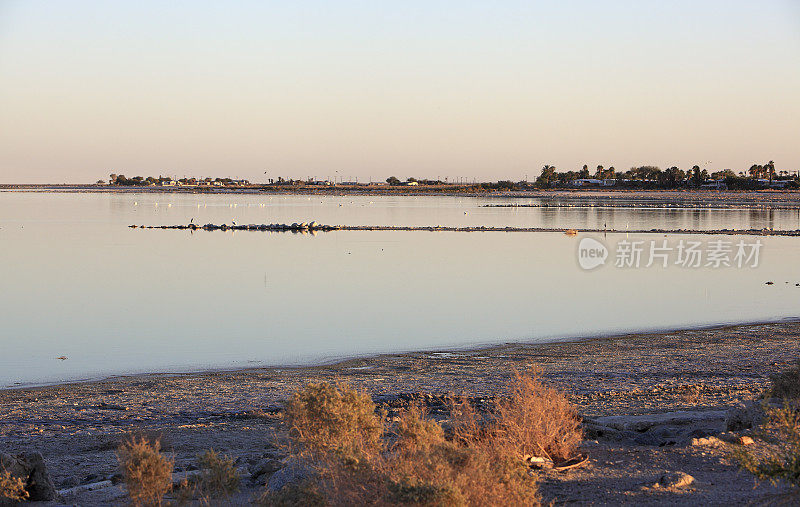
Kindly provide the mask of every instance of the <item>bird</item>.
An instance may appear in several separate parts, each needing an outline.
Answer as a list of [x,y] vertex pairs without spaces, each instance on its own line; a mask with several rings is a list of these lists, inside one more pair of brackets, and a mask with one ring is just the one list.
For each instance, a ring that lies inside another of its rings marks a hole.
[[69,359],[65,356],[61,356],[59,357],[55,358],[61,360],[63,361]]
[[232,224],[235,225],[237,225],[236,222],[232,220]]
[[193,223],[194,218],[191,218],[190,221],[190,223]]

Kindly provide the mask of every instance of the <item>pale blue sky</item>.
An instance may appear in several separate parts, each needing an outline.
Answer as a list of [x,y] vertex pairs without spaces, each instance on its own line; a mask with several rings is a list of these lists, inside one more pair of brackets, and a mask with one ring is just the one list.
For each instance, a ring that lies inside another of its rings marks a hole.
[[800,1],[763,1],[381,2],[157,2],[0,0],[0,182],[88,182],[115,171],[126,174],[229,175],[261,180],[266,169],[271,177],[339,176],[380,179],[397,176],[497,179],[533,177],[546,162],[564,169],[600,164],[622,168],[642,164],[743,168],[774,158],[778,169],[800,169]]

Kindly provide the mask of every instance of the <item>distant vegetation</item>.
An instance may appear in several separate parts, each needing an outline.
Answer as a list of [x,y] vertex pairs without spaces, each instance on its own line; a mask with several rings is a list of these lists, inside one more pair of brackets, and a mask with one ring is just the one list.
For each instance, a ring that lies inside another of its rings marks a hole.
[[[121,174],[110,174],[108,184],[118,186],[204,186],[208,187],[217,186],[243,186],[251,184],[246,180],[236,180],[229,178],[203,178],[205,179],[189,178],[173,179],[169,177],[160,176],[156,177],[151,176],[147,177],[137,176],[129,178]],[[99,180],[98,184],[103,183],[103,180]]]
[[[383,182],[359,183],[355,181],[333,182],[329,180],[270,178],[266,184],[253,184],[248,181],[228,178],[192,178],[146,177],[138,176],[128,178],[120,174],[110,174],[109,185],[120,186],[205,187],[244,187],[259,188],[360,186],[409,187],[425,186],[429,190],[453,189],[465,191],[515,191],[539,189],[578,188],[668,189],[758,190],[768,188],[800,189],[800,171],[777,170],[773,161],[762,164],[754,164],[748,169],[737,173],[730,169],[711,172],[696,165],[686,170],[674,166],[664,169],[649,165],[632,167],[626,171],[618,171],[615,167],[599,165],[592,169],[585,165],[579,170],[558,171],[555,166],[545,164],[535,181],[467,182],[464,178],[457,181],[409,177],[404,180],[392,175]],[[98,184],[105,183],[101,179]]]
[[762,165],[754,164],[746,171],[741,171],[737,174],[731,168],[710,173],[696,165],[687,171],[674,166],[663,170],[656,166],[646,166],[632,167],[626,171],[617,171],[613,166],[606,168],[600,164],[592,171],[585,165],[578,171],[558,172],[554,166],[546,165],[542,168],[541,174],[532,185],[522,182],[516,184],[509,182],[498,182],[504,187],[532,186],[536,188],[552,188],[585,187],[590,186],[653,189],[666,189],[711,187],[748,190],[766,188],[798,188],[798,173],[792,174],[787,171],[776,171],[774,162],[770,161]]

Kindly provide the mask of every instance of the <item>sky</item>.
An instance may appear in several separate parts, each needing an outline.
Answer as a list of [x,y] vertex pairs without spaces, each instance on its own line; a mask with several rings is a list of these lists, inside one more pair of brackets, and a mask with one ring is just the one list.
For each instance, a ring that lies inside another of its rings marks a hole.
[[237,177],[259,182],[271,177],[382,180],[389,176],[487,180],[535,178],[545,163],[566,170],[601,164],[619,169],[649,165],[741,170],[774,159],[777,170],[800,170],[800,0],[614,1],[313,1],[273,2],[0,0],[0,183],[88,183],[110,174]]

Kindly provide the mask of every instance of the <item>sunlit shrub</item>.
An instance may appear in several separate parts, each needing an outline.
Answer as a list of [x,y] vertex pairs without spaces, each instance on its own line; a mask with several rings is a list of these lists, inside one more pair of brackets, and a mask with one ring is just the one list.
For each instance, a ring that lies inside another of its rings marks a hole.
[[171,489],[174,460],[166,457],[160,452],[161,445],[159,440],[151,441],[145,438],[130,437],[116,450],[129,496],[133,504],[137,506],[161,506],[165,494]]

